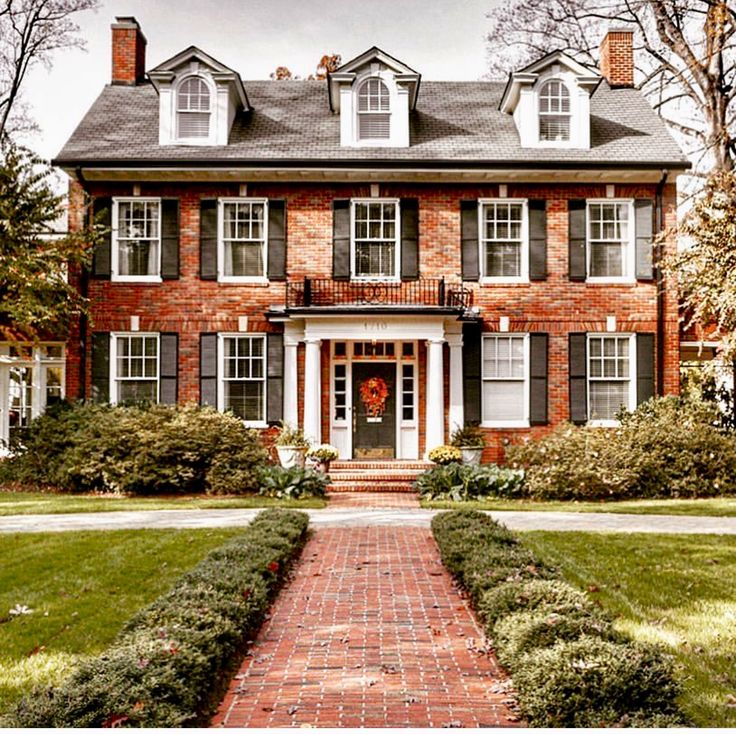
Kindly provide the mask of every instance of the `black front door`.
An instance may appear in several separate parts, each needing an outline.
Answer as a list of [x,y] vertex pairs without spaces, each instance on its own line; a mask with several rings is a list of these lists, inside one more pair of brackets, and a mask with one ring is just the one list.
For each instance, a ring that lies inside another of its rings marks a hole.
[[354,417],[353,434],[353,454],[355,459],[395,459],[396,430],[395,363],[353,363],[353,413]]

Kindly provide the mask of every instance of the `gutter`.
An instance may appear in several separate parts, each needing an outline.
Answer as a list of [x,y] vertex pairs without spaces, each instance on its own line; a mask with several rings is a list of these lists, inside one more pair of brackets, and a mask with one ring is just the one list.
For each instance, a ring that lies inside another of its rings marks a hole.
[[[661,265],[664,253],[664,243],[660,242],[656,248],[655,278],[657,290],[656,356],[656,394],[660,396],[664,395],[664,382],[665,372],[664,368],[665,348],[665,321],[666,309],[664,283],[664,277]],[[663,194],[664,187],[669,173],[668,169],[662,169],[662,176],[656,188],[655,199],[655,208],[656,230],[658,234],[664,227]]]

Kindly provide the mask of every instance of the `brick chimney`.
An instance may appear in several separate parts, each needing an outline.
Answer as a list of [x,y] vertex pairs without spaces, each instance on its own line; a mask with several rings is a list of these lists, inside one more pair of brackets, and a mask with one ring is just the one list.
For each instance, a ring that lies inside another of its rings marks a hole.
[[607,80],[611,87],[634,87],[633,36],[633,30],[626,28],[610,28],[600,44],[600,72]]
[[116,22],[111,25],[112,33],[112,84],[129,85],[134,85],[143,81],[145,77],[145,54],[147,42],[135,17],[116,17]]

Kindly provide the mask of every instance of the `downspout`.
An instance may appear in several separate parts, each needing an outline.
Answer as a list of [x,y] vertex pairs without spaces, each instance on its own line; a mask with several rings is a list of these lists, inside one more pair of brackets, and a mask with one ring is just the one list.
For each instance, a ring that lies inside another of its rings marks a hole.
[[[656,247],[655,277],[657,292],[656,355],[656,392],[658,396],[664,395],[664,386],[665,372],[664,368],[665,348],[665,327],[666,305],[664,286],[664,277],[661,264],[665,250],[665,242],[659,242]],[[661,233],[664,228],[663,191],[668,175],[668,169],[662,169],[662,176],[656,187],[655,202],[655,227],[657,233]]]
[[[81,313],[79,321],[79,383],[78,400],[85,401],[87,396],[86,391],[87,359],[87,334],[89,326],[89,319],[86,313]],[[80,293],[83,298],[87,300],[89,289],[89,268],[83,267],[80,274]],[[86,197],[86,182],[80,166],[75,169],[75,176],[77,180],[82,187]]]

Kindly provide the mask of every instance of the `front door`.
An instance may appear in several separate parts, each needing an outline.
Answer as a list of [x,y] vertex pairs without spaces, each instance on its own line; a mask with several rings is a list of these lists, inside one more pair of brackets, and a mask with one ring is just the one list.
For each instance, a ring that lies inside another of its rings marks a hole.
[[353,413],[354,417],[353,444],[353,456],[357,459],[394,459],[396,454],[396,411],[395,380],[396,366],[392,363],[366,363],[354,362],[353,367]]

